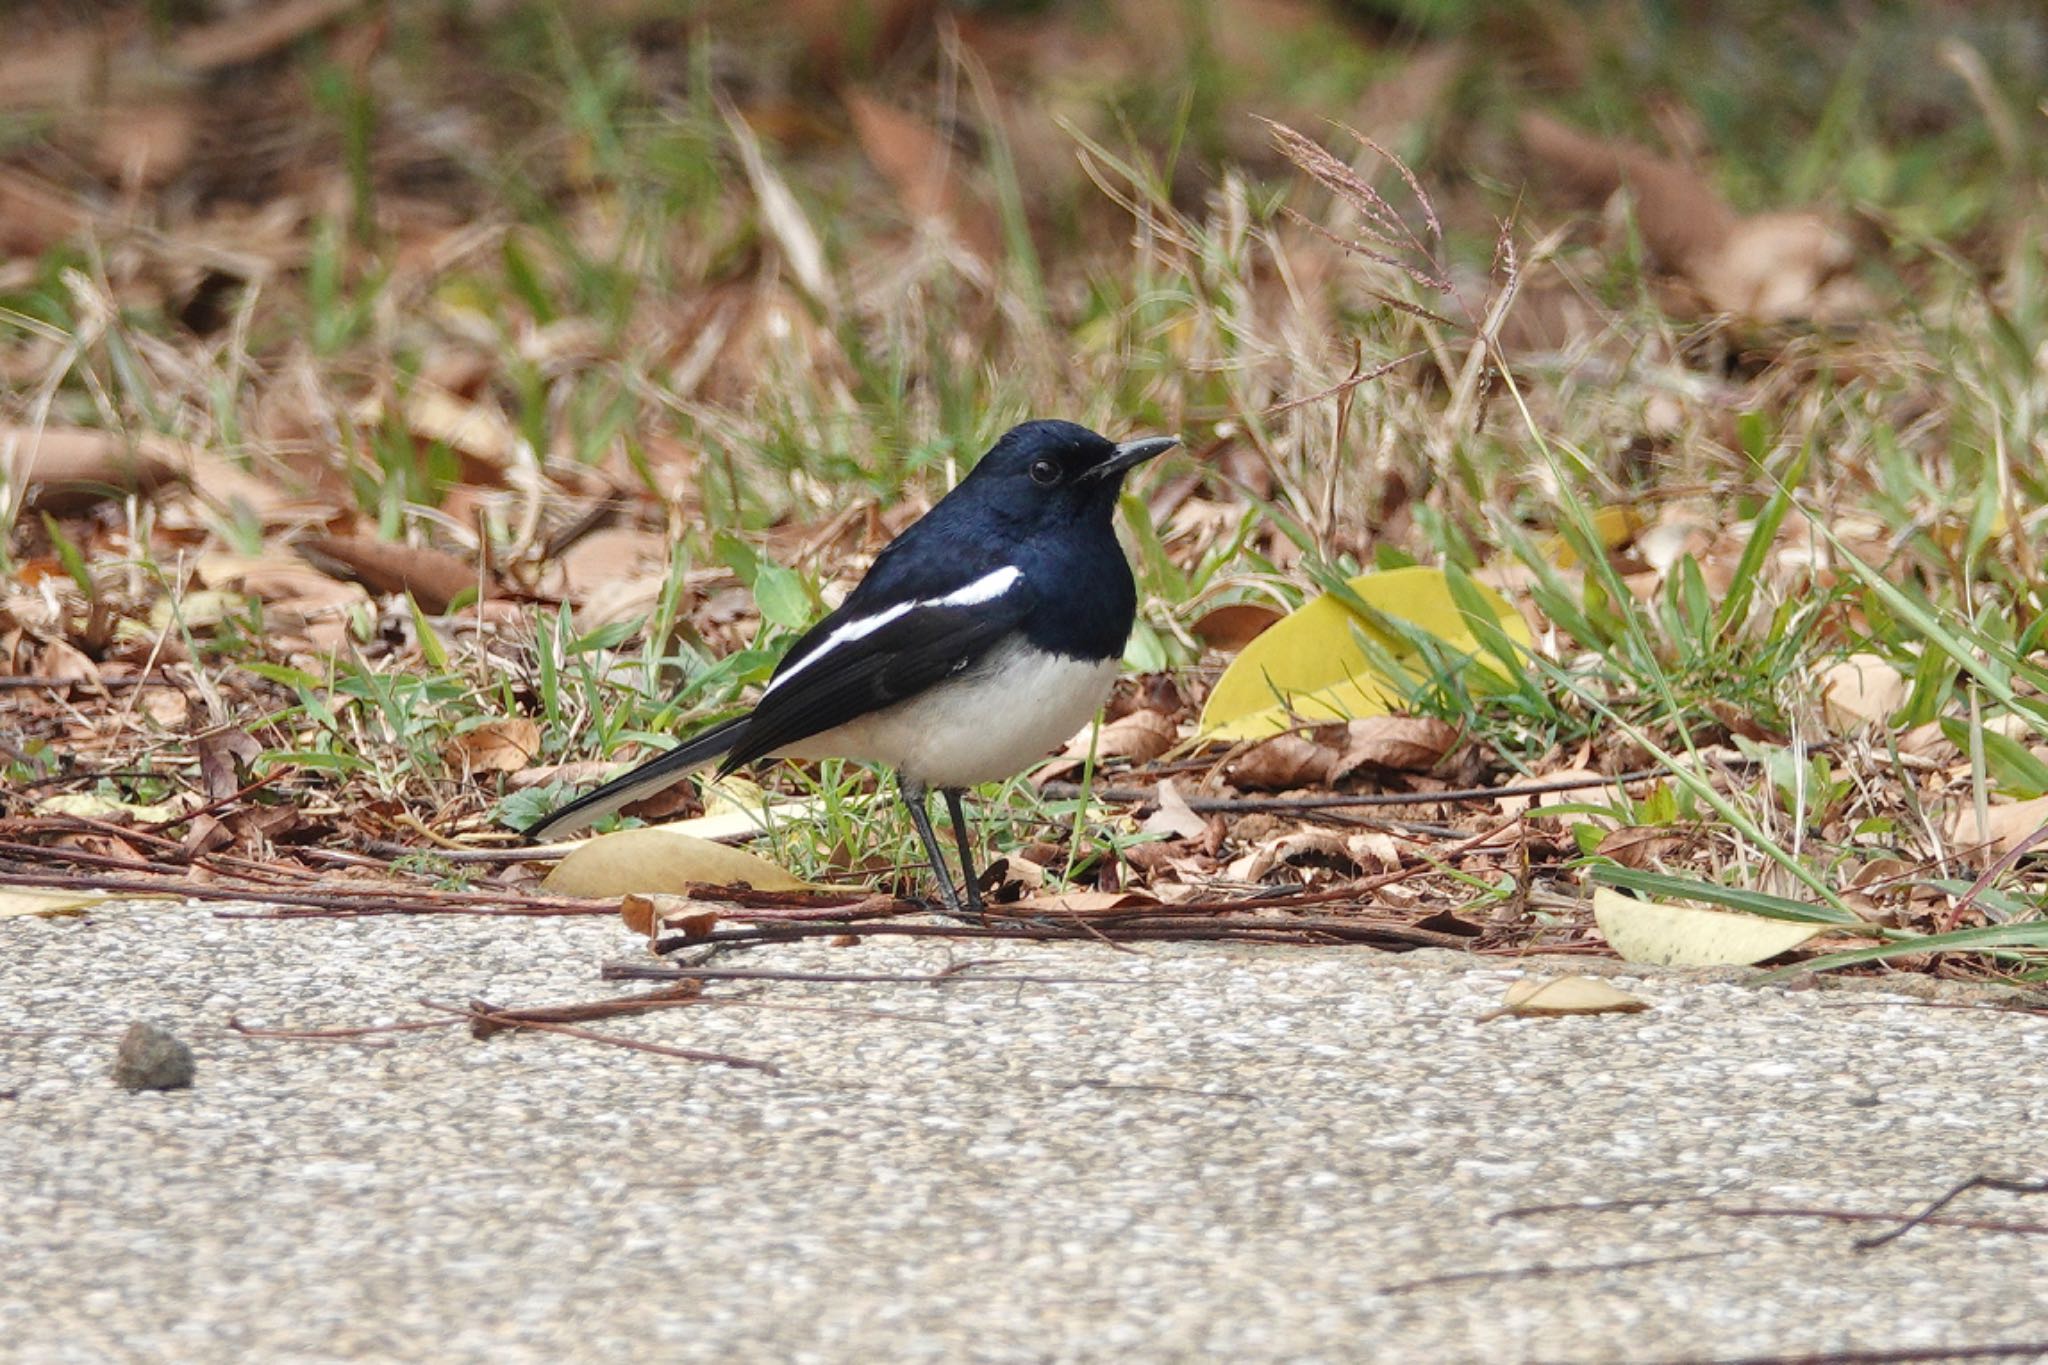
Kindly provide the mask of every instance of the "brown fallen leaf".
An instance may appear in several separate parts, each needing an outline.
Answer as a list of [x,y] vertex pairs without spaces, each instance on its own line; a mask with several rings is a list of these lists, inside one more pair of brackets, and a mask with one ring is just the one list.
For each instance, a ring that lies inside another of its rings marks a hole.
[[1045,913],[1060,913],[1074,915],[1088,915],[1149,906],[1159,904],[1155,897],[1141,892],[1086,890],[1028,897],[1003,908],[1008,913],[1024,914]]
[[98,665],[82,651],[68,642],[60,639],[50,639],[43,642],[37,657],[34,670],[36,676],[60,682],[98,684],[101,676]]
[[[460,459],[462,480],[471,485],[503,486],[507,471],[519,458],[523,439],[510,421],[493,403],[469,401],[431,383],[419,380],[405,396],[401,416],[407,430],[421,442],[445,446]],[[373,397],[356,406],[351,415],[358,427],[374,428],[385,419],[385,407],[380,399]]]
[[455,736],[450,742],[448,757],[450,763],[472,772],[515,772],[528,766],[541,747],[541,733],[538,724],[526,716],[515,716],[491,720]]
[[[1157,711],[1142,708],[1103,725],[1093,747],[1099,762],[1119,758],[1135,765],[1150,762],[1171,747],[1179,736],[1174,720]],[[1084,732],[1070,741],[1064,756],[1085,758],[1089,751],[1091,737]]]
[[0,166],[0,249],[13,256],[33,256],[93,225],[94,213],[78,197],[18,168]]
[[79,511],[95,503],[133,492],[148,493],[178,478],[176,466],[150,444],[132,446],[118,433],[81,428],[45,427],[39,432],[31,427],[0,425],[0,467],[11,469],[10,480],[26,487],[25,502],[29,508],[59,514]]
[[360,8],[363,0],[278,0],[271,4],[255,6],[216,22],[187,30],[172,41],[167,54],[172,63],[188,71],[202,73],[256,61]]
[[399,544],[369,537],[320,535],[305,537],[293,543],[293,548],[310,563],[332,577],[359,583],[377,595],[410,592],[425,611],[435,614],[444,613],[457,596],[478,586],[478,573],[474,565],[443,550]]
[[1664,826],[1623,826],[1608,831],[1601,839],[1596,851],[1601,857],[1610,858],[1624,866],[1635,868],[1645,868],[1682,846],[1685,841],[1683,833]]
[[687,896],[629,893],[621,897],[621,917],[627,928],[652,940],[665,933],[681,934],[693,939],[705,936],[719,923],[719,908]]
[[91,151],[99,170],[111,179],[130,186],[160,186],[177,176],[191,160],[197,141],[197,116],[192,104],[180,99],[113,104],[100,112]]
[[1884,657],[1863,652],[1841,660],[1822,672],[1819,682],[1823,711],[1830,728],[1838,734],[1845,734],[1869,725],[1884,725],[1905,702],[1910,688],[1902,673]]
[[1624,186],[1631,192],[1636,226],[1656,263],[1690,283],[1711,310],[1768,322],[1855,310],[1851,290],[1834,287],[1853,263],[1853,248],[1845,234],[1817,214],[1789,211],[1741,218],[1696,170],[1627,141],[1594,137],[1531,110],[1518,120],[1522,139],[1534,159],[1550,173],[1551,181],[1590,206],[1598,206]]
[[931,124],[858,89],[848,88],[843,96],[861,146],[871,163],[890,183],[909,216],[917,221],[942,223],[976,256],[985,262],[994,260],[1001,244],[1000,225],[993,208],[969,191],[961,176],[962,159]]
[[1230,780],[1237,786],[1277,790],[1319,785],[1327,782],[1340,757],[1337,749],[1301,734],[1288,733],[1263,740],[1230,764],[1227,770]]
[[1222,652],[1237,652],[1265,630],[1283,618],[1284,613],[1273,607],[1257,603],[1234,603],[1214,608],[1195,621],[1191,627],[1192,632],[1209,648]]
[[1987,843],[1989,856],[2008,855],[2048,823],[2048,796],[2028,800],[1989,806],[1981,823],[1974,805],[1965,805],[1947,821],[1949,838],[1959,851],[1985,856]]
[[12,51],[0,58],[0,109],[47,109],[82,105],[94,96],[107,62],[110,35],[95,26],[78,25],[31,38],[23,43],[16,34]]
[[1203,838],[1208,832],[1208,822],[1191,808],[1174,779],[1161,780],[1157,787],[1157,809],[1140,823],[1141,832],[1164,835],[1174,839],[1194,840]]
[[246,786],[249,767],[264,751],[263,745],[244,730],[234,727],[224,727],[201,734],[192,740],[192,747],[198,757],[203,785],[208,802],[225,800]]
[[1331,771],[1330,780],[1337,780],[1362,767],[1398,772],[1425,772],[1436,766],[1457,743],[1460,731],[1445,721],[1432,717],[1375,716],[1348,722],[1342,753]]
[[1334,831],[1321,829],[1295,830],[1263,841],[1255,848],[1231,862],[1224,871],[1232,882],[1256,883],[1265,882],[1277,868],[1319,869],[1344,875],[1354,874],[1357,866],[1344,837]]

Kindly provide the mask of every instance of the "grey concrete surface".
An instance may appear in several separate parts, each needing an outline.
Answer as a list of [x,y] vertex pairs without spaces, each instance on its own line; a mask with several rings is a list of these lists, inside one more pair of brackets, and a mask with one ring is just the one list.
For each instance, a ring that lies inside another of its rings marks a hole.
[[[1882,1250],[1856,1252],[1857,1226],[1811,1219],[1718,1216],[1698,1202],[1497,1219],[1519,1206],[1710,1195],[1728,1203],[1903,1210],[1972,1173],[2048,1174],[2048,1029],[2040,1018],[1926,1007],[1898,997],[1619,977],[1655,1004],[1643,1015],[1481,1023],[1518,968],[1332,951],[997,949],[1005,970],[1099,978],[1067,984],[763,986],[746,1005],[693,1007],[607,1026],[631,1037],[773,1060],[776,1077],[530,1033],[477,1041],[458,1028],[350,1044],[251,1040],[223,1025],[332,1026],[423,1016],[418,996],[524,1005],[614,995],[595,968],[644,950],[607,921],[432,918],[283,922],[221,919],[204,909],[126,907],[80,919],[0,921],[0,1356],[13,1361],[1151,1360],[1636,1361],[2048,1341],[2048,1237],[1927,1227]],[[195,1046],[198,1077],[190,1090],[127,1094],[108,1075],[120,1034],[136,1018],[163,1020]],[[949,961],[944,945],[903,941],[756,951],[746,966],[925,973]],[[1957,1213],[2048,1224],[2048,1199],[1978,1193]]]

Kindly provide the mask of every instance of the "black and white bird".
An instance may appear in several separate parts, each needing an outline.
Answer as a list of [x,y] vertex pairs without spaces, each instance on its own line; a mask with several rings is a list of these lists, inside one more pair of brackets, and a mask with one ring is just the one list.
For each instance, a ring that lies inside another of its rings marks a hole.
[[[1111,522],[1126,473],[1177,444],[1175,436],[1115,442],[1071,422],[1040,420],[1010,429],[950,493],[885,548],[843,604],[804,634],[785,655],[752,711],[712,727],[557,810],[524,832],[536,842],[571,833],[624,806],[654,794],[716,759],[720,776],[760,759],[841,757],[878,763],[893,768],[947,905],[956,911],[982,907],[961,806],[965,788],[1012,776],[1074,735],[1105,703],[1135,619],[1136,586]],[[934,788],[945,795],[965,878],[965,906],[953,885],[925,804]]]

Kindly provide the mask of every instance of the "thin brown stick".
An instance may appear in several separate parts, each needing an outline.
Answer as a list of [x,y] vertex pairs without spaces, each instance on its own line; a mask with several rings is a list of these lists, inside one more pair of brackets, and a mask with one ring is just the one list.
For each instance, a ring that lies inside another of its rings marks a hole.
[[1092,977],[1007,975],[965,975],[947,970],[927,975],[846,973],[813,973],[759,969],[711,969],[613,961],[600,967],[601,980],[633,980],[762,981],[837,984],[895,984],[918,985],[985,984],[1074,984],[1141,985],[1157,983]]
[[1868,1250],[1884,1245],[1929,1222],[1936,1213],[1964,1194],[1979,1189],[2024,1195],[2048,1194],[2048,1179],[2030,1181],[1996,1177],[1979,1174],[1961,1182],[1894,1229],[1872,1237],[1860,1239],[1854,1244],[1857,1250]]
[[244,1037],[292,1041],[348,1041],[376,1035],[451,1027],[462,1021],[456,1019],[419,1020],[380,1025],[348,1026],[313,1029],[276,1029],[256,1027],[244,1024],[238,1017],[231,1016],[225,1027]]
[[[1921,1362],[1945,1362],[1996,1359],[2039,1359],[2048,1356],[2048,1339],[2025,1342],[1949,1346],[1830,1351],[1806,1353],[1711,1358],[1711,1365],[1917,1365]],[[1706,1365],[1706,1358],[1685,1357],[1668,1360],[1664,1365]]]
[[769,1075],[781,1075],[781,1069],[773,1063],[727,1054],[668,1046],[595,1031],[572,1024],[518,1019],[483,1001],[472,1001],[464,1008],[424,999],[419,1002],[424,1007],[467,1018],[476,1023],[494,1024],[505,1029],[528,1029],[564,1035],[627,1049],[699,1062],[757,1071]]
[[1726,1257],[1738,1254],[1735,1250],[1717,1250],[1635,1258],[1617,1261],[1558,1265],[1540,1262],[1533,1265],[1506,1269],[1456,1272],[1378,1286],[1377,1292],[1390,1295],[1407,1293],[1422,1289],[1472,1282],[1550,1278],[1565,1276],[1637,1269]]
[[[1598,778],[1578,778],[1418,793],[1365,793],[1307,797],[1187,797],[1187,804],[1195,813],[1241,813],[1463,803],[1489,801],[1512,796],[1538,795],[1641,782],[1668,775],[1664,768],[1646,768]],[[1092,796],[1108,802],[1146,804],[1159,800],[1156,788],[1093,787]],[[1052,798],[1079,798],[1085,793],[1080,783],[1046,783],[1040,792]]]

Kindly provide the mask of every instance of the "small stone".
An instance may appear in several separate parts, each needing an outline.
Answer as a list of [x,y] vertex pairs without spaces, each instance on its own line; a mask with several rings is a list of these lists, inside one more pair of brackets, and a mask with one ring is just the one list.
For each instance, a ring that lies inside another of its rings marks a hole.
[[188,1045],[159,1024],[138,1021],[132,1024],[122,1038],[113,1067],[113,1080],[129,1091],[177,1089],[192,1086],[195,1072],[194,1055]]

